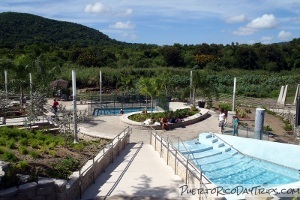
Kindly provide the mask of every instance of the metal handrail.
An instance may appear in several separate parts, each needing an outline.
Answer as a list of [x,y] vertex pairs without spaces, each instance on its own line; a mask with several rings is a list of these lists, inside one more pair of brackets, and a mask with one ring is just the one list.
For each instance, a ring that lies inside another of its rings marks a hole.
[[[103,158],[109,150],[109,149],[114,147],[116,145],[124,138],[129,134],[129,136],[132,132],[132,127],[128,126],[116,136],[111,140],[111,143],[105,145],[102,149],[103,152],[101,156],[99,156],[99,158],[95,160],[96,157],[99,152],[95,153],[84,161],[79,170],[79,176],[80,194],[80,199],[82,194],[82,189],[81,187],[82,183],[81,179],[82,175],[83,174],[92,168],[94,168],[94,163],[95,163]],[[93,160],[92,165],[91,165],[84,170],[82,170],[83,166],[90,160]],[[95,183],[94,171],[93,174],[93,183]],[[117,140],[115,143],[113,142],[116,140]],[[123,135],[123,136],[120,135],[124,134]]]
[[[181,142],[184,147],[186,151],[186,152],[190,152],[192,151],[188,150],[184,143],[185,142],[181,140],[179,136],[178,139],[178,143]],[[194,159],[196,162],[198,166],[199,164],[196,158],[195,158],[193,153],[190,153],[189,155],[188,153],[188,158],[190,161],[190,155],[194,158],[191,159]],[[166,138],[169,139],[172,144],[172,141],[168,138],[170,137]],[[179,148],[179,143],[178,146]]]
[[[180,151],[176,149],[172,143],[172,142],[167,141],[158,135],[154,129],[152,127],[150,130],[149,128],[149,133],[153,135],[154,137],[159,139],[159,137],[161,138],[161,142],[163,146],[169,149],[170,147],[172,151],[170,152],[172,153],[174,157],[178,158],[178,162],[179,162],[184,166],[186,166],[186,170],[188,170],[199,182],[206,190],[207,188],[207,186],[203,183],[202,179],[204,178],[210,185],[211,181],[208,178],[203,175],[202,171],[186,158]],[[187,161],[187,165],[183,162],[185,161],[181,159],[178,157],[177,151],[181,157]],[[199,178],[195,172],[196,170],[199,174]],[[208,194],[204,194],[206,198],[208,195]],[[191,166],[194,169],[190,169]],[[175,150],[176,154],[174,152]],[[186,178],[187,180],[187,177]]]

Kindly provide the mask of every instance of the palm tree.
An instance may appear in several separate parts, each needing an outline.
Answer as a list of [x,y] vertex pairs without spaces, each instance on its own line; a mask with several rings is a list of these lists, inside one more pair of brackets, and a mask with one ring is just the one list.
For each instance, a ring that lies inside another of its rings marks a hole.
[[14,74],[12,80],[12,82],[16,84],[19,87],[20,91],[20,99],[23,99],[24,93],[24,88],[26,87],[26,83],[30,81],[26,81],[29,79],[28,73],[30,72],[29,67],[32,63],[31,64],[31,59],[29,56],[25,55],[18,55],[20,56],[16,57],[13,63],[14,65]]
[[138,80],[138,87],[140,94],[145,95],[146,97],[146,110],[147,108],[147,96],[150,96],[151,100],[151,109],[153,112],[153,97],[157,96],[159,95],[161,90],[161,86],[157,78],[143,78],[143,77]]
[[200,96],[205,99],[211,101],[213,97],[219,98],[219,93],[216,87],[209,81],[207,72],[205,71],[195,71],[195,73],[193,73],[193,81],[192,85],[193,95],[193,105],[195,105],[195,100],[197,95]]

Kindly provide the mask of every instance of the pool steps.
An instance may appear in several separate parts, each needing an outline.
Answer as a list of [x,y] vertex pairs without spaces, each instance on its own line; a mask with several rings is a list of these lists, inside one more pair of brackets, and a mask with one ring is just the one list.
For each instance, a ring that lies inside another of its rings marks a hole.
[[[183,154],[185,156],[192,160],[210,179],[216,183],[224,183],[228,178],[228,181],[231,180],[231,176],[237,175],[239,178],[236,183],[237,185],[241,181],[251,184],[257,182],[260,184],[269,183],[277,180],[278,176],[277,172],[268,171],[263,168],[257,168],[253,169],[252,165],[255,165],[256,160],[254,158],[246,157],[242,154],[225,143],[213,134],[209,133],[203,133],[199,135],[199,139],[195,140],[192,145],[199,144],[199,146],[186,151],[186,147],[189,149],[189,144],[181,145],[179,149]],[[259,181],[258,180],[262,176],[267,174],[273,178],[268,177]]]

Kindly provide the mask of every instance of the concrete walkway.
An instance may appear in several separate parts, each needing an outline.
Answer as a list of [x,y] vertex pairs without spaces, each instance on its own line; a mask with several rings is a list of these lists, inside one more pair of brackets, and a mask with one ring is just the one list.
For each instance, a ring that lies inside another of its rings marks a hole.
[[[197,199],[196,196],[180,197],[180,186],[184,185],[184,183],[180,177],[174,174],[174,172],[159,155],[150,144],[150,137],[148,130],[138,129],[133,129],[130,139],[131,143],[127,145],[125,149],[106,170],[106,171],[99,176],[94,184],[89,187],[82,195],[82,200],[97,199],[183,199]],[[85,123],[81,123],[77,126],[81,129],[81,133],[102,137],[114,137],[122,131],[127,125],[120,121],[120,116],[95,116]],[[209,122],[205,120],[199,123],[182,128],[178,128],[170,131],[157,130],[157,133],[166,138],[168,137],[176,141],[179,135],[184,136],[183,139],[193,139],[199,135],[201,129],[208,126],[209,123],[217,123],[216,118],[209,116]],[[177,103],[172,106],[182,108],[188,106],[183,104]],[[202,127],[198,126],[202,123]]]
[[179,187],[184,184],[180,177],[174,174],[174,172],[166,163],[153,148],[152,145],[140,143],[129,143],[126,147],[116,159],[96,180],[95,184],[90,186],[84,193],[81,200],[98,199],[130,199],[128,198],[140,199],[196,199],[195,195],[188,198],[180,198]]

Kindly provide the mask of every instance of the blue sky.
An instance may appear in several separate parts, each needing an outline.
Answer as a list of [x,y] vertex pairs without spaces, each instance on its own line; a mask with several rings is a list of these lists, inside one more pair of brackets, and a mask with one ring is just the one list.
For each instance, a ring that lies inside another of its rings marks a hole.
[[132,43],[140,43],[164,45],[173,45],[174,43],[185,44],[229,44],[237,42],[241,44],[251,44],[259,42],[265,44],[288,41],[300,37],[300,0],[191,0],[104,0],[102,1],[92,0],[0,0],[0,12],[5,12],[9,11],[27,13],[33,14],[56,20],[72,22],[80,24],[96,29],[114,39],[121,41]]

